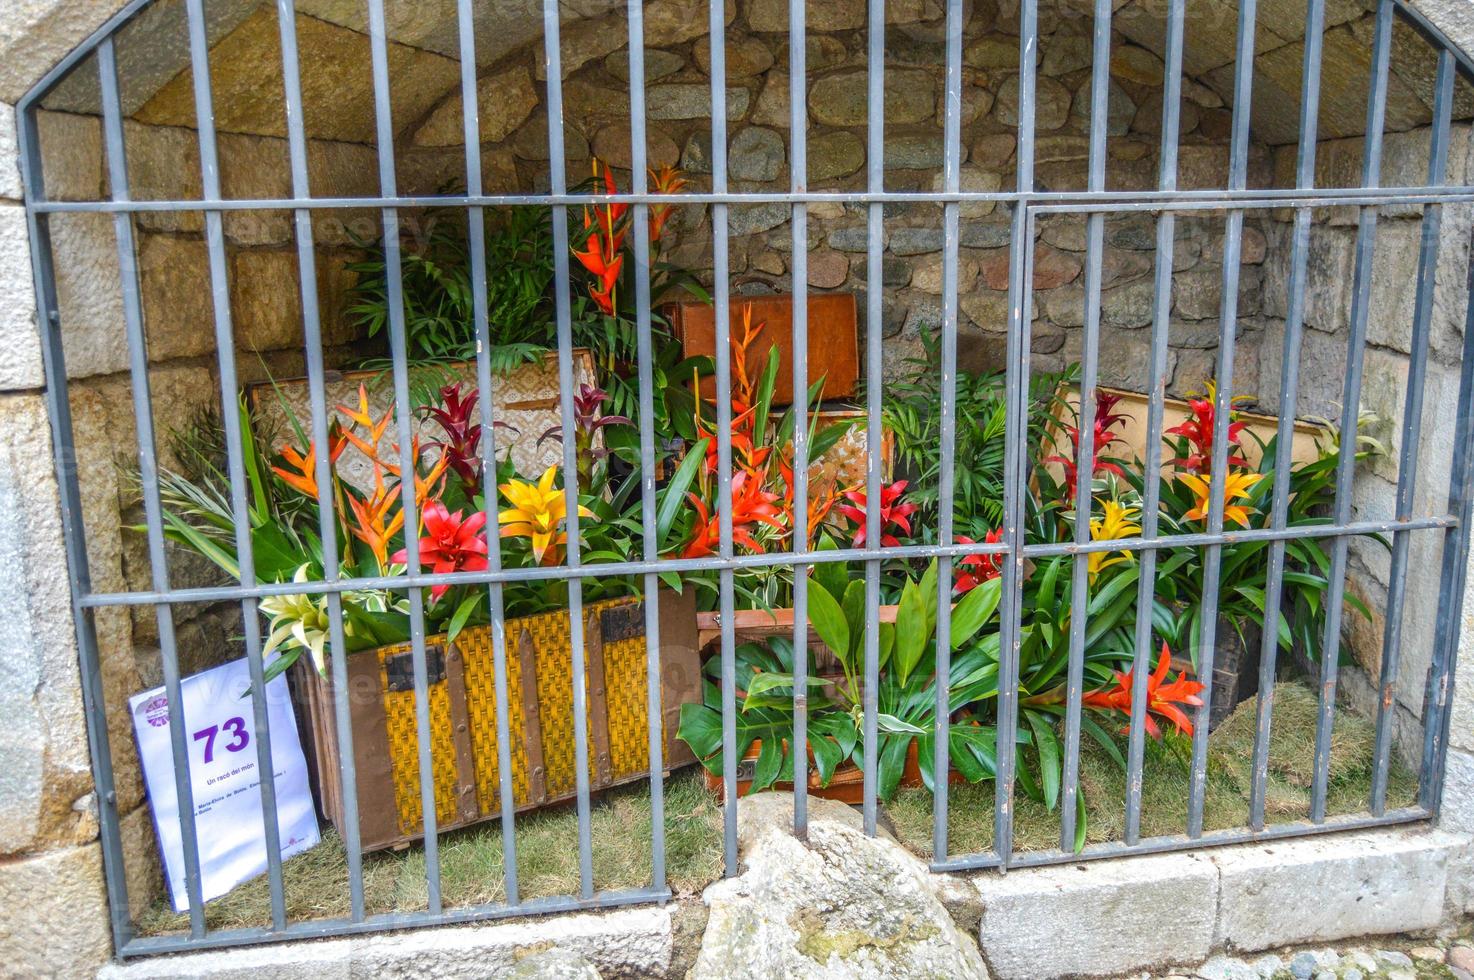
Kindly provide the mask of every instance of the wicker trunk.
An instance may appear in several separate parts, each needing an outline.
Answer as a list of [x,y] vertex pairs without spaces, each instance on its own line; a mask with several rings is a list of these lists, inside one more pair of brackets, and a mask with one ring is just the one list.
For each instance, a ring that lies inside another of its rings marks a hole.
[[[412,652],[406,644],[352,654],[348,659],[348,694],[359,805],[361,847],[367,851],[409,843],[423,836]],[[488,820],[500,814],[495,682],[490,626],[465,629],[451,645],[442,636],[428,638],[426,645],[437,826],[440,832]],[[514,797],[518,812],[573,798],[575,789],[570,616],[564,610],[506,621],[508,712]],[[590,785],[596,790],[645,778],[649,771],[645,618],[643,601],[634,598],[603,601],[585,606],[584,625]],[[664,590],[660,593],[661,712],[664,772],[694,761],[684,743],[675,738],[680,704],[701,697],[693,592],[680,595]],[[295,676],[310,738],[322,812],[342,830],[343,794],[332,685],[302,660]]]

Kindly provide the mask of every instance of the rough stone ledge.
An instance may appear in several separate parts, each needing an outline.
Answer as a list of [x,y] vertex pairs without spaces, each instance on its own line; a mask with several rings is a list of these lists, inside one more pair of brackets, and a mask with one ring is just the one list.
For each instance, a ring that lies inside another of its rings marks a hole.
[[401,933],[357,936],[313,942],[298,942],[143,959],[104,967],[97,975],[100,980],[291,980],[307,976],[320,980],[360,977],[458,980],[507,975],[523,957],[555,947],[583,955],[605,978],[665,976],[671,963],[673,938],[672,916],[669,908],[636,908],[601,914],[577,914],[490,925],[420,929]]
[[973,880],[984,908],[979,930],[983,952],[995,976],[1005,978],[1116,975],[1177,964],[1201,962],[1217,951],[1247,952],[1361,936],[1432,929],[1474,903],[1464,877],[1474,857],[1469,837],[1425,827],[1309,837],[1172,854],[983,874]]
[[1427,827],[1332,835],[1226,848],[1211,853],[1211,859],[1220,874],[1220,903],[1214,947],[1249,952],[1287,945],[1322,942],[1357,936],[1431,929],[1443,921],[1450,860],[1463,855],[1468,838]]
[[1202,853],[1147,856],[981,875],[975,880],[983,905],[979,934],[984,955],[996,978],[1024,978],[1116,975],[1174,963],[1196,963],[1206,959],[1212,948],[1218,900],[1218,870]]

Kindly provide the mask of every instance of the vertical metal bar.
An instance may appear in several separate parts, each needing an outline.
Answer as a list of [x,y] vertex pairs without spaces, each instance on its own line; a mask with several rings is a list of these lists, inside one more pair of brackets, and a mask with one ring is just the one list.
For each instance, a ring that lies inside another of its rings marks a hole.
[[107,716],[107,706],[93,613],[79,602],[92,591],[65,361],[48,215],[30,206],[46,198],[36,108],[26,108],[19,113],[18,140],[22,182],[26,199],[31,258],[42,344],[46,404],[51,425],[60,510],[72,604],[72,620],[78,647],[78,662],[87,735],[99,820],[99,834],[114,949],[122,949],[133,935]]
[[[1427,204],[1422,217],[1421,238],[1410,349],[1411,360],[1407,377],[1395,519],[1411,520],[1416,485],[1431,319],[1441,231],[1442,204]],[[1385,813],[1389,758],[1395,714],[1407,572],[1409,532],[1394,532],[1389,578],[1370,804],[1374,817]],[[1446,49],[1439,52],[1429,153],[1428,185],[1442,182],[1447,169],[1454,80],[1453,57]]]
[[[1005,388],[1009,403],[1005,425],[1004,539],[1009,551],[1002,572],[1002,609],[1000,617],[1000,663],[998,691],[994,817],[994,846],[1005,872],[1012,858],[1022,589],[1024,576],[1023,533],[1026,485],[1029,397],[1029,352],[1032,288],[1025,268],[1032,252],[1033,230],[1032,214],[1022,201],[1014,204],[1010,245],[1009,324]],[[1017,191],[1022,194],[1033,191],[1036,67],[1038,44],[1037,0],[1022,0],[1020,14],[1019,115],[1016,158]]]
[[[733,556],[731,497],[732,471],[731,446],[731,381],[728,204],[712,203],[714,328],[718,475],[719,557],[729,559]],[[734,595],[733,569],[729,565],[719,571],[719,599],[722,715],[725,805],[724,810],[724,866],[727,877],[738,874],[737,836],[738,799],[736,737]],[[716,0],[709,5],[711,104],[712,190],[719,195],[727,193],[727,143],[724,3]]]
[[[382,209],[389,329],[401,469],[400,490],[407,575],[420,574],[417,457],[408,370],[408,351],[404,312],[399,217],[396,207]],[[425,647],[424,599],[422,587],[408,587],[410,635],[416,705],[416,726],[429,912],[437,915],[442,909],[438,844],[438,815],[436,809],[430,719],[429,686]],[[376,119],[376,144],[381,194],[389,198],[397,196],[393,126],[384,0],[369,0],[369,20]]]
[[[796,202],[792,206],[792,379],[794,423],[793,428],[792,551],[809,551],[808,503],[809,499],[808,391],[807,250],[807,204]],[[808,565],[793,566],[793,694],[794,716],[793,759],[794,833],[801,839],[807,839],[808,721],[808,620],[807,609]],[[789,0],[790,187],[796,195],[807,192],[806,131],[807,121],[805,0]],[[755,419],[754,426],[762,427],[767,420]]]
[[[883,205],[872,201],[867,210],[867,400],[866,539],[868,547],[877,548],[881,531],[879,501],[882,490],[881,455],[883,415],[883,253],[885,238]],[[862,777],[862,822],[865,833],[874,833],[877,819],[875,806],[878,733],[879,650],[878,646],[881,560],[870,559],[865,563],[866,629],[863,670],[861,731]],[[867,188],[872,194],[884,191],[884,98],[885,0],[867,0]]]
[[[1469,526],[1474,517],[1474,447],[1471,443],[1471,427],[1474,423],[1474,302],[1466,305],[1460,387],[1456,415],[1456,428],[1450,472],[1447,514],[1457,515],[1458,523],[1444,533],[1438,608],[1435,620],[1438,631],[1425,697],[1424,745],[1420,773],[1419,804],[1437,816],[1441,806],[1452,694],[1452,672],[1458,648],[1470,546]],[[1474,251],[1471,252],[1466,279],[1466,295],[1474,295]]]
[[[501,568],[500,536],[491,531],[498,526],[498,494],[496,483],[495,405],[490,364],[485,225],[485,208],[471,207],[467,209],[468,239],[476,346],[477,395],[481,418],[481,470],[488,568],[498,572]],[[503,584],[495,581],[488,584],[488,613],[492,639],[499,804],[506,903],[515,907],[520,901],[516,851],[515,808],[509,715]],[[480,196],[483,190],[474,12],[471,0],[457,0],[457,9],[467,189],[468,196]]]
[[[1175,212],[1166,209],[1158,216],[1156,248],[1147,431],[1144,444],[1141,536],[1153,540],[1158,536],[1161,479],[1161,450],[1175,252]],[[1155,598],[1156,549],[1145,549],[1140,553],[1128,741],[1127,790],[1124,841],[1132,846],[1139,842],[1147,701],[1147,676],[1151,668],[1152,615]],[[1180,120],[1183,39],[1186,0],[1172,0],[1168,13],[1165,54],[1163,123],[1161,137],[1158,189],[1169,192],[1176,190]]]
[[[1274,530],[1284,530],[1287,520],[1304,308],[1304,297],[1312,209],[1300,207],[1295,211],[1287,314],[1283,340],[1271,525]],[[1268,760],[1286,543],[1280,539],[1270,543],[1266,583],[1256,711],[1256,734],[1251,768],[1250,827],[1256,831],[1264,828]],[[1297,189],[1308,190],[1314,185],[1323,25],[1324,0],[1309,0],[1307,14],[1296,182]]]
[[[147,348],[132,214],[119,211],[114,219],[138,447],[140,482],[145,513],[152,587],[157,593],[170,591],[166,556],[151,399]],[[171,605],[161,604],[155,606],[166,695],[187,893],[192,938],[202,938],[205,933],[198,844],[175,634]],[[108,176],[113,200],[128,201],[130,193],[115,51],[111,37],[104,39],[97,49]]]
[[[940,446],[941,458],[938,480],[938,543],[944,547],[953,544],[955,509],[953,503],[955,484],[959,231],[960,203],[953,200],[943,205],[943,308],[942,313]],[[950,673],[953,560],[950,556],[938,558],[936,640],[936,699],[934,725],[933,792],[933,860],[943,860],[947,858],[950,754]],[[944,146],[943,187],[948,194],[960,191],[961,82],[963,11],[962,0],[948,0],[946,15],[946,61],[944,95]]]
[[[349,872],[350,914],[353,922],[364,920],[362,858],[356,771],[346,660],[347,651],[340,593],[334,590],[327,593],[335,729],[339,755],[343,805],[341,827]],[[305,361],[308,378],[312,440],[318,447],[328,446],[328,424],[312,213],[309,208],[299,207],[293,210],[303,317]],[[296,34],[294,0],[277,0],[288,144],[293,197],[300,200],[311,196],[300,77],[300,60]],[[341,574],[338,545],[338,524],[334,514],[329,454],[319,451],[314,462],[324,582],[337,583]]]
[[[1087,219],[1084,330],[1076,450],[1074,543],[1088,544],[1093,503],[1092,484],[1096,449],[1095,432],[1095,398],[1098,368],[1104,215],[1092,212]],[[1061,850],[1074,849],[1076,833],[1076,813],[1086,627],[1088,616],[1089,582],[1089,556],[1077,552],[1072,563],[1070,638],[1065,699],[1065,748],[1060,799]],[[1094,15],[1088,190],[1097,193],[1105,189],[1105,160],[1110,76],[1111,0],[1096,0]]]
[[[1231,409],[1237,318],[1238,287],[1244,213],[1236,208],[1228,213],[1224,237],[1221,311],[1207,530],[1214,535],[1223,532],[1225,479],[1227,469],[1229,416]],[[1205,797],[1209,718],[1222,554],[1222,544],[1211,544],[1204,547],[1202,608],[1198,655],[1194,661],[1203,688],[1194,726],[1187,835],[1198,838],[1202,832]],[[1230,155],[1229,190],[1243,190],[1246,181],[1257,0],[1241,0],[1238,27]]]
[[[1378,213],[1375,205],[1360,208],[1356,248],[1346,370],[1341,402],[1340,451],[1337,470],[1333,523],[1341,526],[1351,521],[1355,454]],[[1342,611],[1349,540],[1339,535],[1332,544],[1331,572],[1326,597],[1326,618],[1321,651],[1320,699],[1315,748],[1310,819],[1317,824],[1325,820],[1332,730],[1334,720]],[[1363,161],[1363,186],[1370,189],[1379,187],[1391,41],[1393,6],[1392,0],[1379,0],[1374,37],[1369,101]]]
[[[649,207],[638,203],[633,209],[635,289],[636,301],[643,559],[658,561],[656,461],[653,395],[653,348],[651,311]],[[648,572],[644,577],[645,623],[646,627],[648,748],[652,818],[652,886],[658,890],[666,888],[665,822],[664,818],[659,595],[659,576]],[[647,193],[647,155],[643,21],[643,0],[628,0],[628,13],[631,125],[632,192],[636,194]]]
[[[580,566],[579,503],[573,398],[575,382],[573,368],[567,206],[553,208],[553,243],[559,379],[568,567]],[[575,750],[576,801],[581,898],[592,898],[594,892],[588,759],[587,682],[584,642],[582,578],[570,578],[568,585]],[[550,182],[551,192],[557,196],[567,192],[559,15],[557,0],[543,0],[544,47],[546,71]]]
[[[232,513],[240,584],[248,589],[256,582],[242,450],[243,444],[222,211],[209,209],[204,214],[212,293]],[[268,886],[273,925],[280,931],[286,924],[279,827],[257,600],[253,597],[242,600],[242,621],[250,678],[265,843],[268,866]],[[222,198],[203,0],[186,0],[186,6],[204,202],[216,202]]]

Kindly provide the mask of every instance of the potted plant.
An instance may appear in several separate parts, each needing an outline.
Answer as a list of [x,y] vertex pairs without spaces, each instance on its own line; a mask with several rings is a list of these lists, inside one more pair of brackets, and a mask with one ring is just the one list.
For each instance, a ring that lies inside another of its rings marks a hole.
[[[471,421],[475,399],[456,384],[419,409],[438,438],[409,447],[413,468],[407,475],[391,435],[396,408],[375,414],[364,391],[356,405],[338,405],[326,448],[342,576],[390,580],[405,573],[407,534],[417,537],[421,568],[435,573],[487,569],[486,493],[497,493],[503,567],[550,567],[563,563],[568,547],[563,473],[551,466],[535,481],[521,479],[504,459],[495,474],[482,473],[481,426]],[[371,849],[409,842],[422,832],[409,600],[404,590],[373,586],[341,593],[349,693],[334,692],[328,668],[332,650],[327,596],[319,593],[276,595],[259,602],[269,626],[263,652],[270,678],[294,666],[307,717],[324,810],[334,822],[343,819],[334,700],[347,695],[353,729],[363,847]],[[442,830],[486,820],[499,812],[491,619],[486,585],[438,585],[426,589],[424,611],[437,819]],[[574,791],[567,580],[511,581],[502,586],[516,805],[522,810],[569,797]],[[646,776],[648,768],[644,618],[638,584],[629,576],[584,579],[585,647],[594,789]],[[275,449],[263,443],[243,400],[241,411],[251,539],[259,581],[321,581],[324,572],[317,523],[317,446],[289,440]],[[634,477],[612,483],[608,454],[592,436],[630,421],[603,413],[604,393],[587,388],[579,394],[574,439],[579,469],[579,545],[587,562],[632,558],[640,535]],[[167,473],[162,478],[167,536],[239,575],[227,481],[218,469],[193,478]],[[666,769],[688,758],[673,734],[678,704],[698,695],[693,595],[688,591],[660,596]],[[372,462],[371,490],[361,490],[340,476],[336,464],[350,445]],[[419,525],[406,530],[401,502],[403,486],[413,487]]]

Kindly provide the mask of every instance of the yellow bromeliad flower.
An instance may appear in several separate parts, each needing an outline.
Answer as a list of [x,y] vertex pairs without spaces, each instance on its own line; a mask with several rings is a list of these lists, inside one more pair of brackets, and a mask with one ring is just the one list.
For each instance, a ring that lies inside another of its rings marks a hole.
[[[1142,528],[1134,522],[1138,514],[1138,508],[1126,507],[1114,501],[1104,501],[1104,515],[1090,520],[1091,539],[1096,541],[1125,539],[1139,534]],[[1130,553],[1123,552],[1092,552],[1087,555],[1090,581],[1092,585],[1101,571],[1110,566],[1131,561]]]
[[[1247,498],[1251,489],[1263,478],[1260,474],[1230,471],[1225,477],[1223,486],[1224,500],[1223,514],[1225,523],[1231,520],[1245,528],[1249,527],[1249,507],[1233,503],[1236,499]],[[1200,475],[1184,473],[1178,476],[1193,492],[1197,504],[1183,516],[1188,520],[1206,520],[1208,515],[1209,499],[1211,492],[1211,477],[1207,474]]]
[[[541,564],[554,565],[559,559],[559,547],[566,543],[566,533],[560,529],[566,517],[565,491],[553,488],[558,468],[551,465],[536,484],[515,479],[500,485],[499,490],[512,506],[499,514],[502,537],[527,537],[531,539],[534,560]],[[577,511],[581,517],[595,518],[593,512],[580,505]]]

